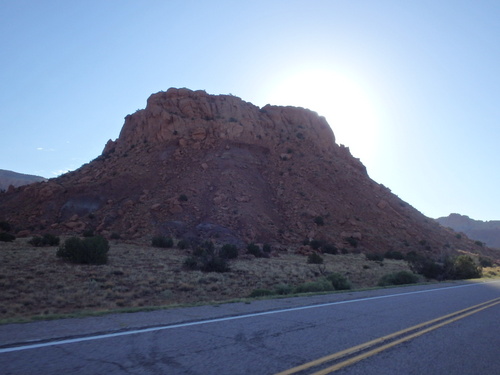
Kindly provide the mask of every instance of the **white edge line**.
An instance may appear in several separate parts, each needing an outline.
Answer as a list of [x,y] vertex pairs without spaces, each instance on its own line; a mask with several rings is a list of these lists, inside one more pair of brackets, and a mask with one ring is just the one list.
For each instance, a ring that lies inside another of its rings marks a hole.
[[58,345],[111,338],[136,334],[186,327],[234,320],[280,313],[296,311],[315,308],[326,307],[336,305],[352,303],[402,296],[440,291],[459,288],[482,285],[490,283],[496,283],[500,281],[489,281],[491,282],[476,283],[425,290],[416,291],[387,295],[363,298],[341,301],[312,305],[276,310],[227,317],[191,322],[155,327],[98,335],[71,339],[59,340],[27,345],[4,348],[0,348],[0,354],[5,353],[39,348]]

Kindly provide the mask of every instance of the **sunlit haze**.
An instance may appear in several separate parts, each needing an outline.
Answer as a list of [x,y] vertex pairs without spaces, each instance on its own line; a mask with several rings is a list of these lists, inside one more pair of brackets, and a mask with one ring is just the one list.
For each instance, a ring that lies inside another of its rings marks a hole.
[[337,143],[344,144],[367,168],[369,175],[426,215],[434,218],[455,212],[481,220],[500,220],[499,177],[500,86],[500,1],[421,0],[417,1],[384,0],[264,1],[106,1],[20,0],[0,2],[0,82],[0,168],[51,178],[79,167],[100,155],[107,141],[118,137],[125,116],[145,106],[149,94],[175,87],[206,90],[210,94],[232,94],[261,107],[267,104],[306,107],[325,117],[333,129]]

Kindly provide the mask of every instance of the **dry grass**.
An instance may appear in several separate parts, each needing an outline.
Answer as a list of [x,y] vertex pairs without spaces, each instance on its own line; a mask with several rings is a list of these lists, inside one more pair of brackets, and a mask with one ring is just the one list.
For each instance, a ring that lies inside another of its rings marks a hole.
[[56,257],[56,247],[36,248],[28,244],[26,239],[18,239],[12,243],[0,242],[0,320],[28,318],[39,315],[46,316],[87,311],[102,311],[127,308],[171,305],[222,301],[246,297],[255,289],[273,289],[280,284],[295,285],[318,279],[325,273],[338,272],[346,276],[356,288],[375,286],[380,277],[384,274],[408,269],[406,262],[391,260],[380,262],[367,261],[363,254],[324,255],[324,265],[307,264],[307,257],[288,251],[278,252],[268,259],[244,255],[230,262],[231,272],[223,273],[207,273],[183,270],[182,264],[188,254],[187,250],[154,248],[135,244],[112,243],[109,253],[109,262],[105,265],[77,265],[65,262]]

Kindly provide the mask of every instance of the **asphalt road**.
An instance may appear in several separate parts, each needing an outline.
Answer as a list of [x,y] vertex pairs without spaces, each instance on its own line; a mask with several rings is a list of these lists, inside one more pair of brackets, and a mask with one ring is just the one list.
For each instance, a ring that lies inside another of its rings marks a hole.
[[[351,374],[496,374],[500,372],[500,281],[485,283],[454,283],[327,295],[188,308],[129,314],[116,314],[99,317],[7,325],[0,326],[0,374],[227,374],[319,374],[324,373]],[[308,368],[301,372],[295,367],[304,365]],[[335,361],[321,361],[326,356]]]

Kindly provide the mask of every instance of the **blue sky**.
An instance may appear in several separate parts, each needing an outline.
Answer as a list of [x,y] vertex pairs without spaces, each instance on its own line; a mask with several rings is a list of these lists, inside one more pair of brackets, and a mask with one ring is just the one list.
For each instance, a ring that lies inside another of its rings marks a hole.
[[233,94],[255,104],[299,105],[316,111],[327,118],[339,143],[345,144],[367,167],[369,175],[426,215],[434,218],[456,212],[481,220],[500,220],[499,177],[500,87],[500,1],[422,0],[288,1],[198,1],[180,0],[102,1],[0,0],[0,130],[0,168],[50,177],[75,169],[99,155],[108,139],[117,139],[125,116],[144,107],[150,94],[173,87],[203,89],[212,94]]

